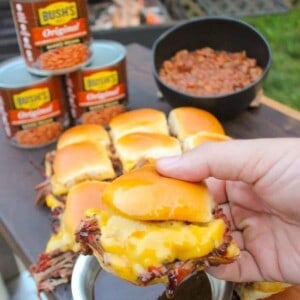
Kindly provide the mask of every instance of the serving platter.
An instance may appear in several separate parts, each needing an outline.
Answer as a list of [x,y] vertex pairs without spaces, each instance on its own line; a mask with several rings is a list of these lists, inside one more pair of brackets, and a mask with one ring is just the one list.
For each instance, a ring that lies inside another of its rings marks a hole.
[[[12,146],[7,142],[1,125],[0,137],[0,232],[16,254],[20,257],[27,267],[37,260],[38,255],[43,251],[50,235],[51,230],[48,209],[33,206],[36,193],[33,187],[42,180],[43,164],[45,153],[54,149],[55,145],[50,145],[44,148],[32,150],[19,149]],[[263,99],[262,103],[256,108],[250,108],[235,118],[223,123],[226,133],[234,138],[290,137],[300,137],[300,114],[277,104],[274,100]],[[158,97],[158,91],[151,72],[151,50],[136,44],[132,44],[127,47],[127,67],[129,90],[129,110],[141,107],[152,107],[167,112],[171,109],[168,103]],[[64,300],[71,300],[71,289],[69,284],[59,287],[54,293],[55,299]],[[96,281],[96,293],[101,287],[101,282]]]

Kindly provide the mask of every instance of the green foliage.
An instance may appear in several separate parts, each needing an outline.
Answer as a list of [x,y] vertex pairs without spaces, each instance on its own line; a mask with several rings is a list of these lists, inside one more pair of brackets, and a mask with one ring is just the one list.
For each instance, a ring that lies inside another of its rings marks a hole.
[[259,30],[263,34],[270,44],[272,51],[272,65],[267,79],[264,85],[264,91],[266,95],[300,111],[300,7],[295,7],[287,13],[275,15],[269,15],[254,17],[250,17],[244,18],[245,21],[251,24]]

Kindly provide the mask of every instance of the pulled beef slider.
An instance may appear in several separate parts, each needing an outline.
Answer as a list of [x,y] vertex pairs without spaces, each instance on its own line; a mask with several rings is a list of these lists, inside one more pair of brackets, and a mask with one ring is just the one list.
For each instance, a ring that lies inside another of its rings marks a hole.
[[64,147],[56,152],[53,163],[53,170],[54,172],[51,178],[51,182],[52,194],[57,195],[66,194],[71,186],[79,182],[89,179],[93,179],[101,181],[114,179],[116,175],[107,148],[99,143],[87,141],[73,144]]
[[57,142],[57,147],[56,145],[57,150],[69,145],[72,144],[85,141],[91,141],[102,144],[103,145],[108,148],[109,148],[111,141],[110,143],[110,138],[108,133],[107,130],[105,130],[103,126],[95,124],[80,124],[82,125],[77,125],[68,129],[62,133]]
[[56,231],[52,233],[48,242],[45,250],[39,257],[36,263],[30,267],[30,271],[36,282],[39,291],[51,292],[58,285],[68,282],[71,276],[74,264],[76,259],[79,254],[79,245],[75,240],[75,233],[77,228],[84,216],[87,209],[102,209],[106,206],[101,201],[102,194],[104,189],[109,183],[92,180],[79,183],[71,187],[66,198],[65,207],[59,210],[59,225]]
[[198,108],[192,107],[179,107],[171,110],[168,117],[168,122],[170,129],[171,133],[175,136],[182,142],[189,136],[202,131],[215,132],[215,133],[224,134],[224,130],[222,125],[216,117],[210,113],[204,110]]
[[127,172],[134,168],[141,160],[155,159],[168,156],[177,155],[181,154],[181,147],[180,143],[176,138],[162,134],[157,133],[137,132],[135,133],[131,133],[124,136],[115,141],[114,145],[116,153],[116,157],[120,160],[123,172]]
[[[41,203],[45,202],[48,207],[52,209],[59,206],[64,206],[65,198],[65,189],[64,187],[62,193],[60,188],[56,193],[56,187],[52,188],[51,181],[56,177],[54,167],[54,163],[56,164],[55,169],[61,169],[60,165],[64,167],[63,162],[59,157],[63,155],[61,151],[65,146],[70,148],[66,151],[67,155],[72,151],[72,147],[69,147],[70,145],[82,142],[92,142],[101,145],[100,148],[106,148],[101,151],[105,153],[104,157],[112,157],[111,148],[111,141],[108,133],[101,125],[91,124],[83,124],[81,125],[77,125],[68,129],[62,133],[58,140],[55,150],[47,152],[45,156],[45,180],[36,186],[36,190],[38,190],[38,194],[36,198],[36,203]],[[87,154],[84,149],[78,150],[76,146],[74,146],[77,150],[78,155],[71,155],[74,164],[76,165],[78,160],[84,159]],[[80,168],[75,168],[74,176],[76,176]],[[69,168],[67,160],[66,162],[66,169]],[[56,159],[57,152],[59,152],[58,157]],[[56,161],[62,161],[59,163]]]
[[168,135],[169,131],[165,114],[161,111],[155,109],[149,108],[144,108],[140,109],[137,109],[130,111],[125,112],[116,116],[111,120],[109,124],[111,136],[114,142],[119,138],[127,134],[135,132],[148,132],[159,133]]
[[94,211],[82,222],[76,235],[84,253],[95,255],[104,269],[132,283],[143,286],[160,282],[168,283],[167,288],[167,294],[170,298],[178,286],[189,274],[210,265],[215,265],[232,262],[239,254],[239,250],[230,236],[228,223],[220,209],[215,204],[206,186],[202,183],[197,184],[164,177],[158,174],[153,164],[146,164],[140,168],[129,172],[116,179],[104,190],[102,200],[107,206],[107,210]]
[[230,140],[231,139],[228,135],[218,133],[206,131],[201,131],[194,134],[190,135],[184,139],[182,144],[183,150],[184,152],[193,149],[206,142],[211,141],[219,142],[224,141]]

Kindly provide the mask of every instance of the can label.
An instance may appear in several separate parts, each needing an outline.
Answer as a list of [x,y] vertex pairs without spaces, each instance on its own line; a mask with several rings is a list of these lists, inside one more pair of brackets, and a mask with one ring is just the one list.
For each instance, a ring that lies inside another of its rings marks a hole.
[[87,5],[85,0],[68,0],[60,1],[46,0],[37,2],[13,0],[11,3],[12,11],[18,36],[19,46],[28,66],[33,69],[51,71],[56,71],[76,67],[88,62],[90,55],[89,45],[91,37],[88,20]]
[[7,137],[16,145],[23,147],[38,147],[55,141],[68,123],[64,100],[64,94],[61,77],[51,77],[28,87],[18,88],[12,88],[8,89],[0,88],[0,112]]
[[93,68],[74,72],[66,76],[66,81],[72,117],[76,120],[77,123],[95,123],[103,125],[107,125],[112,117],[124,111],[127,99],[127,88],[125,64],[125,58],[122,61],[115,65],[110,67],[97,69]]

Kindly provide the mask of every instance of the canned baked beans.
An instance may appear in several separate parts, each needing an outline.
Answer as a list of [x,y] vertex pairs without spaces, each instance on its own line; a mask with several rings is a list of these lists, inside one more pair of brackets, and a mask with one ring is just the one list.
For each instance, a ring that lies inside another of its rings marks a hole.
[[107,125],[112,117],[124,111],[127,103],[127,87],[126,64],[126,49],[119,43],[111,41],[99,41],[92,44],[92,57],[91,64],[75,72],[66,75],[66,83],[72,117],[77,124],[84,123],[89,123]]
[[13,145],[24,148],[35,148],[47,145],[57,140],[58,137],[69,124],[68,112],[65,108],[65,104],[66,98],[63,85],[63,79],[61,76],[47,77],[41,77],[35,76],[27,72],[23,58],[18,57],[5,62],[0,65],[0,113],[6,136]]
[[34,74],[41,75],[58,75],[73,71],[88,63],[91,55],[89,46],[91,36],[89,24],[86,0],[63,0],[59,1],[49,0],[11,0],[11,7],[18,39],[19,46],[26,63],[28,70]]

